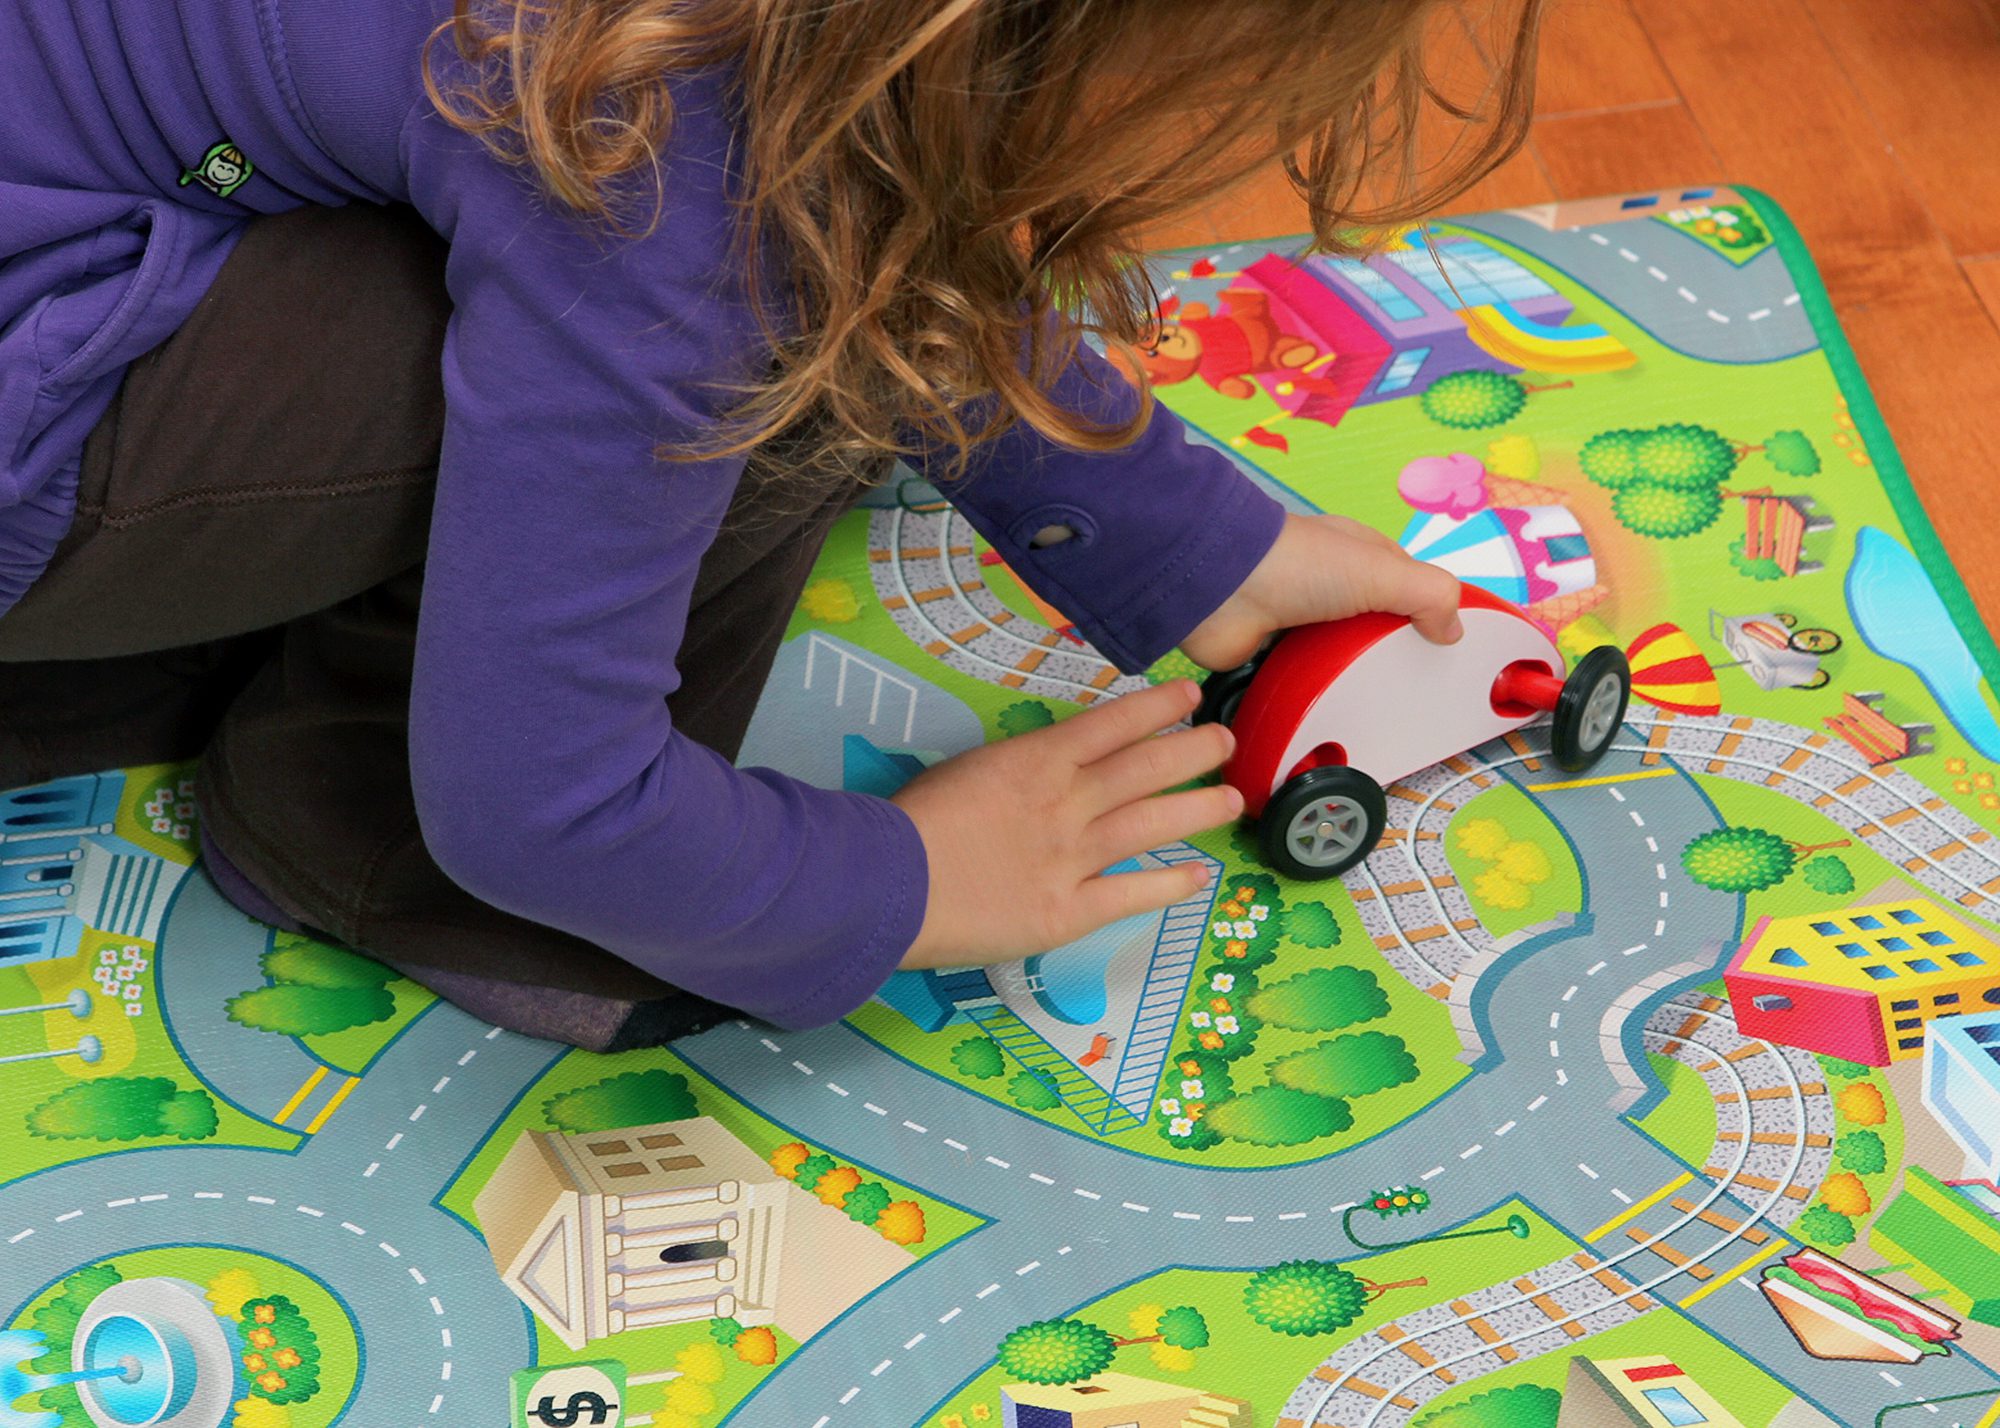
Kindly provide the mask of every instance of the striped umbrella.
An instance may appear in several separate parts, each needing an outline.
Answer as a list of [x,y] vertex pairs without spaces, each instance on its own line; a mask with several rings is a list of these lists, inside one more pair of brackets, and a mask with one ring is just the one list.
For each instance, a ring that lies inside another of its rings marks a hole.
[[1529,583],[1519,546],[1501,516],[1490,508],[1461,519],[1442,514],[1417,514],[1401,534],[1398,542],[1415,558],[1441,567],[1462,580],[1517,604],[1526,604],[1530,597]]
[[1686,631],[1673,623],[1660,623],[1640,634],[1626,651],[1632,671],[1632,695],[1663,710],[1688,715],[1713,715],[1720,711],[1720,689],[1712,666]]

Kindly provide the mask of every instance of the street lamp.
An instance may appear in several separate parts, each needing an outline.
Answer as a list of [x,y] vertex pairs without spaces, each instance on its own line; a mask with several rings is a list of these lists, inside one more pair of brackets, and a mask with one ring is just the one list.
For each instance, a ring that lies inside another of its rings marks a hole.
[[40,1012],[67,1010],[78,1020],[86,1019],[90,1015],[93,1005],[92,996],[84,989],[78,986],[62,1001],[0,1009],[0,1017]]

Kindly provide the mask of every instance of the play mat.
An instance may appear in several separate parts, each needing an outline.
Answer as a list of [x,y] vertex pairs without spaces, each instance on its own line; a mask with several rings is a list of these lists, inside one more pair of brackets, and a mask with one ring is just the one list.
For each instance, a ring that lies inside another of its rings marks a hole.
[[[739,1428],[1576,1428],[1612,1425],[1993,1425],[2000,1401],[2000,661],[1919,508],[1797,233],[1759,194],[1703,187],[1441,221],[1367,261],[1291,260],[1297,241],[1162,256],[1160,395],[1291,509],[1344,511],[1531,612],[1573,657],[1607,642],[1629,650],[1637,691],[1613,753],[1583,777],[1559,771],[1536,727],[1395,784],[1382,848],[1337,882],[1275,880],[1243,830],[1223,830],[1138,860],[1213,866],[1208,893],[1014,967],[900,977],[843,1025],[800,1035],[734,1022],[668,1049],[600,1058],[489,1029],[359,957],[248,922],[191,866],[195,815],[185,768],[133,768],[0,795],[0,1426]],[[821,784],[886,793],[932,760],[1142,686],[1099,657],[923,484],[887,487],[837,528],[804,594],[742,756]]]

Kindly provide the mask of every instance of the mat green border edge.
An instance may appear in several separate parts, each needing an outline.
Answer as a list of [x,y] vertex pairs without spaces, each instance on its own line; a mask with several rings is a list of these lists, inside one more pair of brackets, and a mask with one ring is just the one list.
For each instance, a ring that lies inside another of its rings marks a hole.
[[1782,206],[1766,192],[1744,185],[1733,184],[1734,190],[1748,199],[1768,228],[1795,283],[1807,315],[1868,452],[1913,549],[1992,690],[2000,694],[2000,651],[1949,556],[1916,490],[1844,331],[1808,246]]

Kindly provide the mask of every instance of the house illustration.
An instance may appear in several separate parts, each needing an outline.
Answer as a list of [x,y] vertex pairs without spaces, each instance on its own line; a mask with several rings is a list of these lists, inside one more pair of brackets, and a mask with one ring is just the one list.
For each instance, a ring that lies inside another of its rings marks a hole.
[[801,1341],[910,1262],[908,1253],[786,1181],[713,1118],[697,1118],[581,1134],[523,1132],[474,1201],[477,1218],[504,1283],[571,1349],[631,1330],[728,1317],[748,1326],[774,1324]]
[[1014,1383],[1001,1388],[1003,1428],[1250,1428],[1254,1420],[1249,1403],[1204,1392],[1198,1388],[1107,1371],[1076,1383],[1053,1385]]

